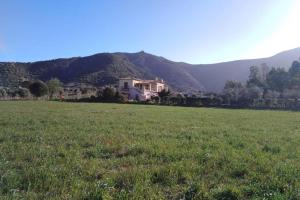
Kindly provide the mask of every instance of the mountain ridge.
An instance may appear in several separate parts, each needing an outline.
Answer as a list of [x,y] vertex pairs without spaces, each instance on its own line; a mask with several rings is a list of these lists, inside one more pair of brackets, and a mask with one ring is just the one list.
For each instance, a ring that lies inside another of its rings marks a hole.
[[74,82],[91,84],[97,86],[102,86],[116,83],[119,77],[130,76],[140,78],[151,79],[159,77],[165,80],[173,90],[180,91],[196,91],[203,90],[217,92],[221,91],[224,85],[227,80],[234,80],[244,82],[248,79],[249,68],[254,65],[258,66],[265,65],[272,67],[279,67],[288,68],[294,60],[300,59],[300,47],[295,49],[284,51],[266,58],[238,60],[208,64],[191,64],[183,62],[177,62],[169,60],[161,56],[158,56],[141,51],[136,53],[117,52],[115,53],[99,53],[83,57],[60,58],[42,61],[30,62],[0,62],[0,86],[9,87],[13,87],[19,84],[23,80],[32,80],[39,79],[45,81],[55,77],[66,83]]

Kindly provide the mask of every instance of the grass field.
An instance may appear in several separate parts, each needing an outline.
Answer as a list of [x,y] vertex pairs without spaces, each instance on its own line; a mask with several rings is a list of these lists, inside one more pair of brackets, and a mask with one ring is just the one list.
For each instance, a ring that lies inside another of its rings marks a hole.
[[0,102],[0,199],[225,199],[300,199],[300,112],[274,111],[235,110],[157,106],[111,104],[94,104],[47,102]]

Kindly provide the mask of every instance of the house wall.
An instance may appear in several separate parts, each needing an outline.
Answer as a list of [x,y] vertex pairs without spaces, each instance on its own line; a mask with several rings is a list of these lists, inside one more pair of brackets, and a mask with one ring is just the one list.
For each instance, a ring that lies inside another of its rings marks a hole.
[[152,91],[159,92],[161,92],[164,88],[165,90],[165,84],[157,82],[154,83],[153,82],[151,86],[152,90]]
[[[128,94],[128,98],[131,99],[135,99],[137,94],[138,96],[139,94],[139,99],[142,100],[146,100],[151,98],[151,96],[157,96],[157,93],[166,88],[165,84],[163,83],[158,82],[154,81],[149,81],[145,82],[144,80],[124,79],[120,79],[119,82],[119,90],[124,94]],[[128,82],[128,89],[127,91],[122,89],[124,89],[124,83]],[[137,82],[138,83],[141,83],[141,88],[136,87]],[[147,90],[145,87],[147,85],[149,86]]]
[[128,84],[128,86],[129,88],[134,86],[134,85],[136,81],[137,80],[127,79],[120,79],[119,82],[119,88],[122,89],[124,88],[124,83],[127,82]]
[[160,92],[164,89],[165,89],[165,84],[161,83],[157,83],[157,90],[155,91]]
[[151,84],[151,91],[152,91],[156,92],[157,90],[157,84],[153,82]]

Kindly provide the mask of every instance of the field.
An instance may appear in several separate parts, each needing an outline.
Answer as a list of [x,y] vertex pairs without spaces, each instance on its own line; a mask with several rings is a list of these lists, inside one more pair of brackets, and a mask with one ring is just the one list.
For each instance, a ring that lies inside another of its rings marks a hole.
[[34,102],[0,102],[0,199],[210,199],[294,199],[300,199],[300,113],[284,111],[231,110],[222,109],[114,104],[97,104],[46,102],[42,101]]

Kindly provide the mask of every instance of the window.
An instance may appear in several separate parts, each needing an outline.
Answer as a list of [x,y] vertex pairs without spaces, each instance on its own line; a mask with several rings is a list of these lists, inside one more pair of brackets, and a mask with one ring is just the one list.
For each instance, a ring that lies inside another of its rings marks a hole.
[[128,89],[128,82],[124,82],[124,89]]

